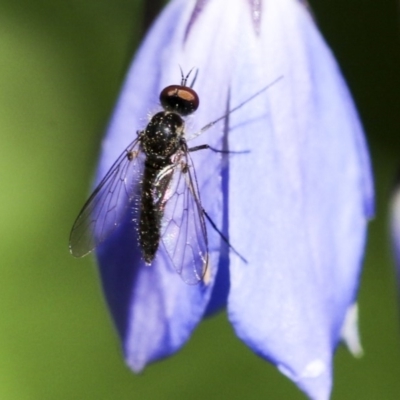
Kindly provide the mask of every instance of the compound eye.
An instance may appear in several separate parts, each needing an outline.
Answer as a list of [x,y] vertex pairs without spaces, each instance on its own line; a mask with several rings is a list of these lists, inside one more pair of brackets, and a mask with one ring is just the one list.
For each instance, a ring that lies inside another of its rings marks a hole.
[[170,85],[162,90],[160,94],[160,100],[161,104],[166,111],[170,111],[175,112],[182,116],[188,115],[196,111],[199,106],[199,98],[197,94],[194,90],[189,87],[178,85]]

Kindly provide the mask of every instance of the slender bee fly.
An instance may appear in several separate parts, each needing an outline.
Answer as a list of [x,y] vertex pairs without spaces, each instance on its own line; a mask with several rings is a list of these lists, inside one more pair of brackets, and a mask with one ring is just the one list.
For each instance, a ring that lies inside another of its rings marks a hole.
[[[127,210],[131,208],[132,214],[131,220],[135,225],[142,256],[147,265],[151,265],[162,243],[174,267],[186,283],[195,284],[203,280],[209,261],[208,242],[206,224],[206,218],[232,250],[243,259],[229,243],[225,237],[217,228],[202,206],[195,170],[190,153],[198,150],[209,149],[215,152],[227,153],[205,144],[189,148],[185,135],[185,117],[195,112],[199,106],[199,97],[193,88],[197,73],[190,86],[186,86],[191,70],[186,76],[182,75],[181,85],[169,85],[160,92],[160,101],[163,111],[156,113],[147,125],[117,159],[84,205],[73,226],[70,235],[70,252],[76,257],[83,257],[106,240],[115,229],[124,221]],[[260,94],[280,79],[280,77],[245,101],[232,109],[226,114],[205,126],[192,137],[196,137]]]

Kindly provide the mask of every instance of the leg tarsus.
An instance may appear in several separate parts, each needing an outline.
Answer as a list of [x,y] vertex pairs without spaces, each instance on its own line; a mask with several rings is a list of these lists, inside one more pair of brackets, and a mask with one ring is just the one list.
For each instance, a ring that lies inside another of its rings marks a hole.
[[239,151],[222,150],[214,148],[211,146],[207,144],[202,144],[204,145],[199,145],[188,149],[189,152],[193,152],[201,150],[208,149],[212,151],[217,153],[230,154],[246,154],[251,152],[249,150]]
[[248,264],[248,261],[231,245],[228,240],[223,233],[219,230],[214,222],[204,209],[204,207],[202,210],[204,215],[209,222],[212,226],[215,231],[219,234],[222,239],[227,245],[231,251],[232,251],[246,264]]

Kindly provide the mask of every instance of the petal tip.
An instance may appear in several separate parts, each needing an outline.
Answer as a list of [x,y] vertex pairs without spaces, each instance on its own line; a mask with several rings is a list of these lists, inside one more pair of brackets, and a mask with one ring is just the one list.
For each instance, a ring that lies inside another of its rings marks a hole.
[[345,318],[341,331],[341,338],[344,343],[352,355],[357,358],[361,358],[364,354],[364,351],[361,344],[358,327],[358,304],[356,303],[351,306],[347,310]]
[[277,366],[278,370],[284,375],[290,379],[313,400],[329,400],[331,388],[331,380],[330,367],[321,359],[314,359],[307,364],[300,373],[296,373],[286,366],[281,364]]

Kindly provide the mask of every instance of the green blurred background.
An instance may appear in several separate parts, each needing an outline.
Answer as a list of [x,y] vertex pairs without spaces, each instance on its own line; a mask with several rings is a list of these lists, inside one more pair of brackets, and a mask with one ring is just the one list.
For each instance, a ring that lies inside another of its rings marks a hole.
[[[98,154],[101,137],[127,67],[144,29],[143,14],[151,2],[129,0],[0,0],[0,201],[1,210],[0,321],[0,400],[107,399],[305,399],[304,395],[274,368],[257,357],[236,338],[223,313],[202,323],[186,347],[176,356],[151,366],[140,376],[133,375],[125,366],[119,350],[119,344],[104,303],[95,267],[91,259],[76,260],[68,253],[68,236],[71,225],[85,199]],[[333,399],[400,399],[400,341],[394,267],[391,258],[387,222],[388,201],[392,179],[400,162],[399,35],[397,1],[313,0],[312,4],[318,24],[336,54],[354,95],[366,129],[371,150],[378,194],[377,218],[371,225],[366,261],[360,292],[361,333],[366,354],[361,360],[355,360],[341,347],[336,354]]]

